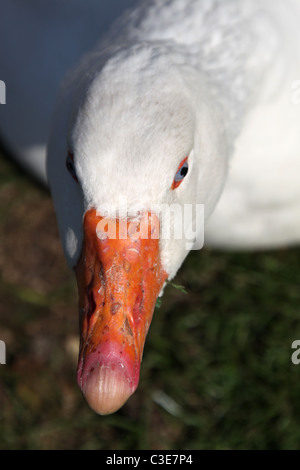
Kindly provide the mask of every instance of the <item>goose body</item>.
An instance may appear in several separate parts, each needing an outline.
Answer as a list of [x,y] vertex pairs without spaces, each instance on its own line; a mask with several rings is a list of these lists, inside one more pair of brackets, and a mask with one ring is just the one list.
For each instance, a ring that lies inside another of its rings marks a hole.
[[[220,247],[257,248],[294,244],[300,242],[300,106],[297,99],[297,83],[300,78],[300,6],[298,0],[243,0],[191,0],[145,1],[122,15],[109,32],[67,75],[60,90],[49,139],[47,173],[56,211],[61,238],[67,261],[76,274],[79,288],[81,324],[81,346],[78,370],[78,382],[90,406],[99,413],[110,413],[119,408],[137,387],[143,347],[157,296],[162,293],[164,282],[174,276],[188,253],[185,238],[149,236],[161,233],[165,223],[153,206],[205,205],[205,243]],[[136,236],[112,237],[105,229],[110,222],[121,231],[122,223]],[[145,223],[147,236],[143,238],[139,229]],[[177,223],[176,218],[171,219],[173,226]]]

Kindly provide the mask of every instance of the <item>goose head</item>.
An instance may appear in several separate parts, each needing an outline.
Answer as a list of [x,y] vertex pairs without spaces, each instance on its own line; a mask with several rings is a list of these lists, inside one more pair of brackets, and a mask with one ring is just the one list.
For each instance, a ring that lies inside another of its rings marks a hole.
[[[142,44],[91,56],[66,80],[58,100],[48,147],[48,177],[54,202],[62,244],[67,261],[76,274],[79,294],[80,326],[80,349],[77,375],[79,385],[90,407],[99,414],[112,413],[121,407],[137,387],[144,344],[157,298],[162,292],[166,280],[173,278],[191,248],[195,235],[188,240],[185,235],[195,222],[195,214],[190,218],[179,217],[180,212],[170,211],[169,216],[162,216],[161,207],[182,209],[187,205],[204,204],[206,218],[213,209],[222,189],[226,171],[227,151],[223,126],[205,83],[199,74],[186,60],[186,55],[162,45]],[[177,224],[183,224],[182,237],[171,236]],[[165,237],[161,235],[168,224]]]

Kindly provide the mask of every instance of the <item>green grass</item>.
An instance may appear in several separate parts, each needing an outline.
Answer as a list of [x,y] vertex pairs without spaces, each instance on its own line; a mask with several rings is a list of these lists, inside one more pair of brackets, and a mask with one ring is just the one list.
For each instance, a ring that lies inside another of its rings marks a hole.
[[112,449],[300,449],[300,367],[291,363],[291,343],[300,337],[300,249],[253,253],[224,253],[205,250],[191,253],[174,282],[186,289],[187,295],[170,285],[166,288],[161,307],[156,309],[145,347],[139,389],[122,409],[112,416],[100,417],[88,409],[75,383],[77,330],[77,295],[73,275],[68,271],[62,254],[49,195],[3,157],[0,163],[0,338],[7,343],[7,364],[0,367],[0,449]]

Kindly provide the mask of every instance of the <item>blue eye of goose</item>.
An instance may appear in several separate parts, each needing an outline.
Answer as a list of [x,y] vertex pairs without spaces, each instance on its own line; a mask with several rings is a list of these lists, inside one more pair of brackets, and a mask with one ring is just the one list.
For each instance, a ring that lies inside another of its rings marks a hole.
[[188,163],[187,160],[177,172],[175,176],[175,182],[179,182],[180,181],[187,175],[188,171]]
[[172,185],[171,189],[173,190],[177,188],[180,184],[188,172],[188,157],[185,157],[180,164],[175,175]]

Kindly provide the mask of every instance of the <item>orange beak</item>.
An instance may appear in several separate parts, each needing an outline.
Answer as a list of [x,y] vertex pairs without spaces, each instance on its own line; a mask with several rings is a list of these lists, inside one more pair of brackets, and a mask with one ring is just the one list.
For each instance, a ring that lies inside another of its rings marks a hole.
[[75,269],[79,294],[80,320],[81,336],[77,380],[82,392],[90,407],[99,414],[108,414],[117,411],[135,391],[139,382],[140,366],[145,340],[151,321],[157,297],[167,277],[161,265],[159,249],[159,220],[156,215],[146,212],[136,220],[103,218],[97,214],[95,209],[91,209],[86,212],[84,220],[84,236],[82,252]]

